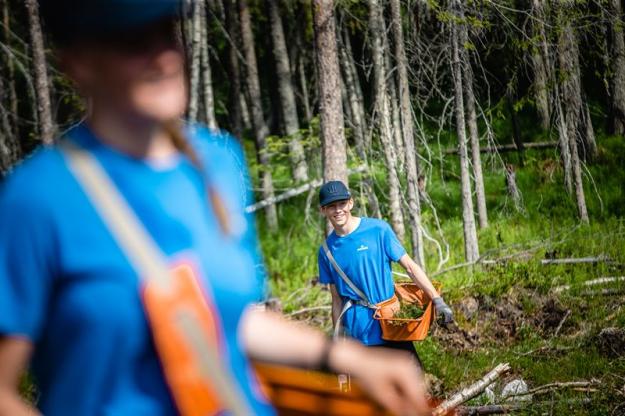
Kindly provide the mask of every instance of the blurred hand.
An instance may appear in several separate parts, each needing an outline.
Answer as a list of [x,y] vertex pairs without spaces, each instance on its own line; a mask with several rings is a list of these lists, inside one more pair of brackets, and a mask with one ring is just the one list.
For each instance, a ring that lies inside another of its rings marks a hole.
[[438,324],[446,327],[450,324],[454,322],[453,312],[449,306],[445,302],[442,297],[437,297],[432,300],[434,305]]
[[337,342],[334,346],[330,358],[330,364],[333,369],[339,372],[350,373],[367,393],[389,411],[397,416],[410,415],[430,415],[431,412],[427,403],[424,384],[422,375],[409,354],[401,351],[387,351],[383,349],[370,349],[351,341]]

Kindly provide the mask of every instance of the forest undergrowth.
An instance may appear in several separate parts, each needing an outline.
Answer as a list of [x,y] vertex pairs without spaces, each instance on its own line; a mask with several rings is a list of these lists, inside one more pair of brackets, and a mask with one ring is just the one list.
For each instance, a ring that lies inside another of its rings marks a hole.
[[[455,312],[458,328],[452,331],[434,327],[429,338],[415,345],[428,374],[428,382],[433,395],[444,397],[475,381],[501,362],[509,362],[513,370],[493,387],[493,394],[478,396],[470,405],[493,403],[512,405],[499,395],[503,386],[511,380],[522,379],[530,390],[547,384],[586,381],[589,385],[583,388],[556,385],[514,402],[521,414],[586,415],[625,415],[625,281],[617,279],[592,285],[584,284],[595,279],[625,276],[625,171],[622,166],[625,156],[625,143],[618,137],[599,137],[599,158],[587,164],[586,184],[591,222],[588,226],[577,222],[574,202],[564,192],[560,164],[555,150],[526,151],[521,167],[518,155],[502,154],[505,163],[516,163],[517,183],[523,197],[523,210],[517,213],[507,196],[504,175],[495,162],[484,172],[490,220],[489,228],[478,231],[481,255],[479,264],[454,268],[464,263],[459,187],[454,159],[447,157],[442,167],[432,163],[432,175],[426,190],[437,212],[441,227],[437,232],[431,207],[423,207],[424,225],[444,249],[444,241],[449,245],[449,260],[440,266],[436,245],[428,241],[426,246],[428,275],[443,284],[443,293]],[[272,235],[261,229],[261,240],[268,270],[271,294],[285,315],[330,331],[330,295],[326,288],[317,283],[316,255],[322,237],[323,223],[317,209],[316,194],[293,198],[279,206],[280,231]],[[548,264],[550,260],[575,259],[588,258],[586,263]],[[350,183],[357,190],[357,179]]]

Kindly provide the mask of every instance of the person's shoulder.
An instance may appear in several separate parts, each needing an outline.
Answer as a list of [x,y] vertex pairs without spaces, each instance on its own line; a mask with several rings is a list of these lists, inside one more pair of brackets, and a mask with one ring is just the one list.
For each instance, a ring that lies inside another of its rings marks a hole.
[[36,207],[40,209],[54,201],[62,189],[62,185],[68,171],[60,151],[55,146],[38,149],[18,163],[7,175],[0,184],[0,205],[17,209],[22,209],[26,207]]
[[380,229],[385,230],[391,227],[389,225],[386,221],[380,219],[367,217],[361,217],[362,224],[368,229]]

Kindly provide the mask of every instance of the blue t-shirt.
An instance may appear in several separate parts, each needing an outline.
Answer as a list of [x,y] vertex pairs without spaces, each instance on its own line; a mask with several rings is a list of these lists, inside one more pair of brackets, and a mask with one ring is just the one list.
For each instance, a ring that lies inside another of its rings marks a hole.
[[[40,394],[37,405],[45,415],[168,415],[177,414],[157,356],[140,298],[139,279],[80,186],[67,168],[63,155],[55,147],[40,150],[14,171],[0,188],[0,335],[25,337],[35,345],[32,369]],[[177,155],[165,163],[133,158],[105,146],[93,136],[86,126],[78,125],[69,132],[69,137],[94,154],[171,264],[190,263],[205,281],[208,302],[215,304],[222,324],[224,357],[255,413],[262,415],[274,413],[258,389],[258,384],[238,338],[238,324],[245,308],[261,296],[260,273],[254,268],[260,261],[252,217],[245,217],[244,207],[250,200],[242,151],[233,138],[199,128],[188,129],[187,136],[204,163],[206,174],[224,201],[234,228],[234,238],[224,239],[207,197],[205,179],[183,155]]]
[[[360,223],[354,231],[345,236],[337,236],[334,231],[328,236],[326,242],[336,261],[344,272],[354,284],[358,288],[367,296],[369,302],[375,304],[391,298],[394,293],[391,264],[392,261],[397,262],[406,252],[390,227],[385,221],[369,218],[361,218]],[[364,306],[356,304],[344,313],[343,324],[349,335],[359,340],[366,345],[379,345],[385,342],[381,337],[381,328],[378,321],[373,318],[373,310]],[[336,285],[337,292],[344,299],[360,300],[359,296],[347,285],[333,267],[321,246],[318,255],[319,279],[320,283]]]

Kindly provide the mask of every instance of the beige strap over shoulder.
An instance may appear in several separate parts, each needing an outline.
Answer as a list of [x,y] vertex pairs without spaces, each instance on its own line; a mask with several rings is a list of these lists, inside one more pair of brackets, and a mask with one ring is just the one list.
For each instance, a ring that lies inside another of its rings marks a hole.
[[[176,334],[193,357],[192,370],[198,371],[195,387],[199,384],[206,384],[208,390],[194,390],[202,392],[207,391],[214,393],[216,405],[226,409],[235,416],[245,416],[253,414],[232,375],[224,365],[225,360],[220,354],[217,343],[212,341],[205,330],[206,322],[201,320],[205,311],[194,309],[198,303],[205,307],[205,299],[200,299],[196,304],[177,302],[180,298],[174,293],[179,285],[168,266],[166,258],[97,160],[90,152],[66,139],[59,145],[70,169],[117,242],[144,283],[164,294],[174,301],[164,318],[166,325],[172,325]],[[207,413],[198,404],[207,398],[202,394],[193,396],[188,389],[182,389],[183,400],[177,396],[176,386],[171,386],[181,412],[185,415],[202,415]],[[171,349],[163,353],[157,336],[155,341],[161,360],[167,361]],[[174,381],[178,375],[175,368],[172,372]],[[160,328],[153,328],[156,334]]]

